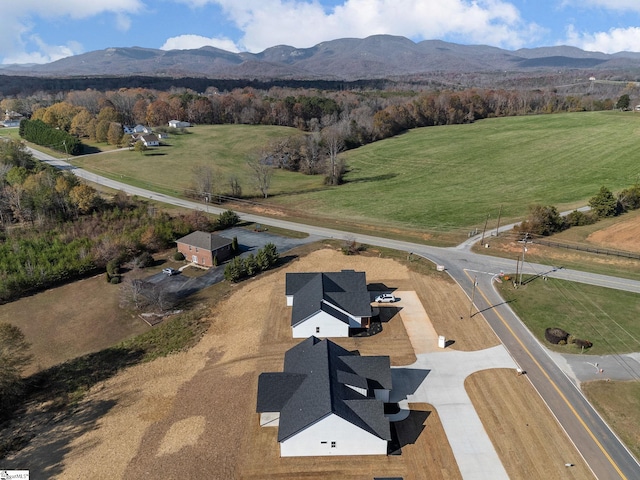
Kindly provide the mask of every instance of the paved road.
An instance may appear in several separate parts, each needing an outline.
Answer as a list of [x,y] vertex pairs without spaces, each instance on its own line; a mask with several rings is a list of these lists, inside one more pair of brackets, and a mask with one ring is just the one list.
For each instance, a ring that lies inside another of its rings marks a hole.
[[[576,386],[523,324],[509,306],[505,304],[493,287],[493,277],[501,271],[514,271],[513,261],[469,252],[469,247],[478,237],[471,239],[458,248],[439,248],[407,242],[345,232],[326,227],[311,226],[249,214],[239,214],[243,220],[304,232],[321,237],[342,239],[351,238],[360,243],[391,248],[414,253],[446,267],[448,272],[471,298],[474,280],[477,278],[475,305],[483,314],[517,364],[522,368],[585,459],[598,479],[640,479],[640,465],[588,402]],[[204,210],[203,204],[175,198],[131,186],[96,175],[34,150],[34,157],[63,169],[69,169],[78,176],[87,180],[132,194],[187,208]],[[597,285],[640,293],[640,282],[542,265],[526,263],[523,268],[525,274],[537,274],[545,272],[550,277]],[[208,207],[211,213],[221,213],[223,209]]]

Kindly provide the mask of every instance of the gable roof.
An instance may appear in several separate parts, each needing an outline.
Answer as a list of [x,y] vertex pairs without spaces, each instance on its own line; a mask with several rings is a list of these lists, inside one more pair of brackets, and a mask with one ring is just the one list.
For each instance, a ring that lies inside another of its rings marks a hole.
[[286,295],[294,295],[294,300],[290,325],[294,326],[307,318],[315,312],[322,310],[348,324],[349,319],[331,307],[336,307],[356,317],[370,317],[372,314],[369,294],[366,287],[366,272],[358,272],[351,270],[344,270],[340,272],[320,273],[286,273]]
[[207,250],[214,251],[226,246],[231,245],[232,241],[228,239],[209,232],[199,231],[195,231],[177,240],[175,242],[193,246]]
[[[391,383],[389,357],[362,357],[350,352],[329,340],[321,340],[312,336],[285,352],[284,373],[274,373],[267,377],[260,376],[258,390],[257,412],[280,411],[278,441],[282,442],[328,415],[334,414],[370,433],[385,440],[391,440],[389,421],[384,415],[384,404],[373,397],[364,396],[348,386],[370,389],[381,384],[380,377],[386,382],[387,374],[389,388]],[[353,357],[361,358],[357,363],[361,371],[367,370],[377,378],[366,378],[354,371],[348,364]],[[281,408],[273,410],[263,409],[267,406]],[[369,360],[371,364],[368,368],[363,367]],[[290,382],[286,388],[281,387],[285,382]],[[281,388],[281,392],[275,392],[276,388]],[[376,372],[377,367],[382,371]]]

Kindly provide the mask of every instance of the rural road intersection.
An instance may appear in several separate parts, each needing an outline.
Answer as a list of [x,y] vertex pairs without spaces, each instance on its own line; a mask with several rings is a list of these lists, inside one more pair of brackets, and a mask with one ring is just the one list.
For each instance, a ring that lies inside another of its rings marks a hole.
[[[579,380],[589,379],[585,358],[590,362],[606,365],[608,377],[614,378],[614,372],[624,378],[640,379],[640,365],[638,355],[604,357],[598,360],[585,356],[552,355],[536,339],[494,289],[493,280],[502,271],[509,272],[514,270],[513,261],[476,254],[470,251],[470,246],[481,239],[478,235],[456,248],[442,248],[307,225],[256,215],[239,213],[242,220],[303,232],[322,238],[353,239],[360,243],[390,248],[422,256],[437,264],[445,266],[449,274],[470,297],[476,282],[475,307],[482,312],[514,362],[526,372],[526,376],[539,393],[598,479],[640,479],[640,465],[585,398],[577,385]],[[71,171],[80,178],[130,194],[190,209],[206,210],[202,204],[172,197],[125,184],[94,174],[36,150],[31,150],[35,158],[59,168]],[[640,293],[640,282],[614,277],[527,263],[524,267],[524,274],[538,274],[544,272],[550,277]],[[464,478],[495,478],[492,471],[481,474],[463,473]],[[224,209],[208,206],[207,211],[221,214]],[[593,366],[592,376],[597,374]]]

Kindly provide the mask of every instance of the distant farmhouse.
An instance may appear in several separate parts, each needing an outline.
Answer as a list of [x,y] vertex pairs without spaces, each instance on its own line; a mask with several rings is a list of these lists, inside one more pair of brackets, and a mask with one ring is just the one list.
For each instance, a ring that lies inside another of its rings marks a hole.
[[186,128],[191,126],[192,125],[188,122],[176,120],[171,120],[168,122],[168,126],[172,128]]
[[392,383],[389,356],[361,356],[350,352],[329,340],[321,340],[312,336],[286,352],[284,360],[284,371],[277,373],[261,373],[258,382],[257,411],[260,415],[260,426],[277,426],[281,456],[386,455],[391,437],[389,420],[384,414],[384,402],[388,402]]
[[197,231],[176,240],[178,251],[184,255],[186,260],[201,266],[210,267],[214,266],[214,257],[220,262],[228,258],[232,255],[232,241],[218,235],[209,232]]
[[324,337],[348,337],[351,330],[369,327],[372,314],[370,295],[367,289],[365,273],[351,270],[344,270],[340,272],[326,273],[286,273],[286,292],[287,306],[292,306],[291,321],[293,338],[305,338],[312,335]]
[[14,111],[10,111],[6,110],[5,112],[4,119],[0,123],[3,127],[18,127],[21,121],[24,117],[20,114]]

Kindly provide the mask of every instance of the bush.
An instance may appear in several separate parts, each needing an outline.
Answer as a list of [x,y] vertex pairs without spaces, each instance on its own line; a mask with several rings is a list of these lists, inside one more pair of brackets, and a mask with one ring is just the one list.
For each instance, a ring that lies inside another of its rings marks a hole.
[[590,341],[581,339],[575,339],[574,343],[577,347],[582,348],[591,348],[593,344]]
[[109,283],[112,284],[119,284],[121,280],[121,278],[118,274],[117,276],[110,277]]
[[216,224],[217,229],[224,229],[232,227],[241,221],[238,214],[231,210],[225,210],[219,217],[217,221],[217,226]]
[[578,210],[574,210],[574,211],[568,214],[565,218],[566,223],[568,227],[574,226],[578,226],[591,225],[597,221],[596,217],[590,213],[586,213]]
[[173,259],[177,261],[184,261],[185,259],[185,258],[184,254],[178,251],[173,254]]
[[569,336],[569,333],[559,328],[547,328],[545,331],[545,336],[546,340],[553,344],[566,344]]
[[134,258],[132,262],[134,268],[143,268],[151,266],[155,263],[152,255],[146,251]]

